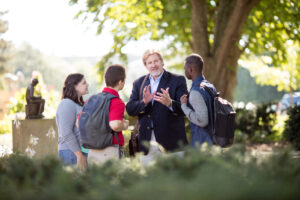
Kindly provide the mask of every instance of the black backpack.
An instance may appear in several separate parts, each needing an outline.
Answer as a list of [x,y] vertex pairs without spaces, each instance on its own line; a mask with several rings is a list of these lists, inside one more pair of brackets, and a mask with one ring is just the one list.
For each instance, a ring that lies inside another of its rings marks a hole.
[[111,99],[118,97],[108,93],[103,92],[97,94],[90,97],[83,107],[79,120],[79,124],[80,136],[81,143],[84,148],[93,149],[103,149],[107,147],[112,145],[113,135],[114,133],[118,141],[118,137],[109,126],[109,118],[108,116]]
[[219,92],[216,94],[213,93],[210,88],[203,84],[199,86],[202,87],[209,93],[212,98],[213,102],[212,109],[213,107],[213,130],[212,132],[208,130],[210,136],[214,144],[223,147],[227,147],[233,144],[234,136],[234,131],[235,117],[236,113],[233,108],[232,104],[226,100],[220,97],[219,96]]

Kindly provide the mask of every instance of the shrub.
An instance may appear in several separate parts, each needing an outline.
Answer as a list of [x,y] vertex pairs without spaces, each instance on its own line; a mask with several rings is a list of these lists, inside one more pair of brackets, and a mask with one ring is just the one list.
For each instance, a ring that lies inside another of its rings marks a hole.
[[11,119],[6,115],[5,115],[3,120],[0,121],[0,134],[2,134],[11,133],[12,131]]
[[[25,117],[26,94],[26,88],[23,88],[16,92],[15,93],[14,97],[10,98],[10,102],[7,104],[9,112],[9,114],[5,115],[4,119],[0,121],[0,134],[8,133],[12,133],[12,128],[11,121],[13,120],[20,119],[24,119]],[[42,97],[43,98],[45,99],[45,108],[43,114],[46,118],[51,118],[55,117],[57,107],[59,102],[58,93],[52,89],[48,90],[45,90]]]
[[273,138],[275,139],[279,137],[272,137],[272,136],[275,132],[273,128],[277,122],[276,113],[275,109],[271,107],[275,104],[272,102],[269,103],[256,106],[256,108],[252,109],[246,109],[246,106],[241,106],[243,107],[236,108],[236,116],[235,125],[236,131],[247,135],[250,140],[254,142],[265,142],[270,140]]
[[[52,89],[48,90],[44,89],[42,93],[42,98],[45,99],[45,106],[43,115],[48,118],[51,118],[55,116],[57,105],[58,107],[59,100],[58,96],[59,97],[58,93],[54,90]],[[14,98],[13,96],[10,100],[10,101],[9,105],[8,103],[9,115],[14,115],[18,113],[25,113],[26,97],[26,88],[23,88],[21,89],[15,93]]]
[[83,199],[129,199],[136,200],[143,199],[147,200],[158,199],[172,199],[176,200],[189,199],[298,199],[300,195],[298,191],[300,176],[300,160],[291,158],[287,152],[279,152],[263,160],[258,160],[252,156],[241,146],[235,146],[223,153],[216,147],[205,150],[205,146],[201,149],[186,149],[184,157],[172,156],[162,156],[155,164],[145,167],[141,166],[138,159],[125,159],[108,162],[101,166],[90,167],[85,173],[74,169],[62,167],[59,161],[54,158],[47,158],[40,160],[33,160],[21,155],[13,155],[0,159],[0,199],[6,199]]
[[300,106],[296,106],[288,110],[289,119],[286,121],[285,126],[284,135],[287,139],[288,141],[292,142],[293,146],[298,150],[300,150],[300,111]]
[[235,129],[251,137],[254,135],[254,129],[256,120],[255,111],[253,110],[248,110],[244,108],[237,108],[236,111],[235,125]]
[[10,115],[22,112],[24,113],[25,112],[26,98],[26,88],[21,88],[19,91],[15,92],[14,97],[10,98],[10,101],[8,105],[9,113]]
[[262,132],[266,132],[267,135],[270,135],[274,133],[273,128],[273,127],[276,123],[276,112],[273,108],[272,110],[272,105],[274,105],[273,101],[269,103],[264,103],[258,106],[256,110],[256,119],[255,123],[258,131]]

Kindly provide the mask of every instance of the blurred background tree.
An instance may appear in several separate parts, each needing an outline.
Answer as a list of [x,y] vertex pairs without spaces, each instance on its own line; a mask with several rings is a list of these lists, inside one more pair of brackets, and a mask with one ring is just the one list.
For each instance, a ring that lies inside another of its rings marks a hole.
[[267,103],[273,101],[275,102],[280,100],[284,94],[285,92],[281,91],[281,92],[277,91],[277,87],[275,86],[265,85],[261,85],[257,83],[255,78],[251,76],[250,72],[247,68],[239,66],[238,68],[237,77],[237,85],[235,89],[234,96],[234,101],[237,102],[244,102],[246,103],[251,102],[257,104],[263,103]]
[[[271,63],[275,66],[279,66],[287,60],[287,54],[285,46],[287,40],[299,41],[299,14],[300,1],[294,0],[199,0],[141,0],[137,1],[133,0],[112,0],[94,1],[86,0],[86,9],[78,12],[77,17],[84,15],[84,20],[89,16],[93,16],[93,20],[98,26],[98,34],[101,34],[104,27],[109,25],[114,36],[114,44],[109,53],[107,53],[97,65],[99,74],[103,73],[104,66],[114,55],[118,55],[125,63],[128,60],[122,49],[129,41],[138,40],[144,37],[154,40],[165,40],[168,44],[165,50],[164,55],[172,57],[177,56],[183,57],[192,52],[198,53],[205,59],[205,72],[206,78],[212,82],[221,91],[221,95],[232,101],[234,89],[236,88],[238,61],[242,54],[246,55],[259,54],[271,51]],[[70,0],[70,4],[76,4],[80,0]],[[182,60],[180,65],[176,65],[182,67]]]
[[[251,72],[251,76],[255,77],[257,83],[261,85],[268,85],[277,86],[278,91],[284,91],[288,92],[292,95],[294,91],[299,90],[300,88],[300,47],[298,42],[294,42],[290,40],[285,43],[287,55],[287,59],[278,66],[272,66],[272,59],[269,54],[258,56],[253,56],[246,60],[242,65],[246,68]],[[289,99],[293,102],[293,97]]]
[[50,66],[45,57],[40,51],[34,48],[29,44],[28,43],[24,43],[17,48],[12,48],[11,53],[12,57],[9,62],[10,69],[10,73],[16,74],[18,72],[22,72],[25,78],[20,85],[20,87],[27,87],[31,80],[33,71],[37,71],[41,72],[44,76],[43,77],[45,81],[48,85],[54,85],[57,90],[59,85],[57,83],[59,79],[63,79],[62,71],[56,69]]
[[60,58],[47,55],[44,54],[39,50],[33,47],[27,43],[23,43],[17,47],[11,48],[11,59],[6,63],[9,67],[9,72],[13,74],[20,72],[24,75],[24,80],[20,83],[19,87],[27,87],[33,75],[33,71],[38,71],[43,77],[43,81],[47,87],[53,88],[61,93],[64,81],[68,74],[78,72],[84,74],[87,79],[91,85],[90,90],[91,93],[99,91],[96,83],[95,72],[91,70],[86,70],[86,68],[91,68],[96,62],[96,58],[80,58],[72,57]]
[[[7,72],[8,68],[6,64],[9,58],[9,46],[10,46],[9,42],[4,40],[3,38],[3,34],[8,30],[8,25],[7,21],[3,20],[3,16],[7,13],[3,11],[0,11],[0,79],[4,73]],[[3,88],[2,82],[0,82],[0,88]]]

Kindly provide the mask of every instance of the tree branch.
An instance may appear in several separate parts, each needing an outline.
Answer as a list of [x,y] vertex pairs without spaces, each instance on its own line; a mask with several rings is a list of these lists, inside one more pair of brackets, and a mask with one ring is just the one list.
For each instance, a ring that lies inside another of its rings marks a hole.
[[208,56],[210,53],[210,47],[208,38],[207,25],[207,9],[206,0],[191,0],[191,4],[192,10],[191,15],[192,13],[192,24],[193,50],[196,53],[198,53],[203,56]]
[[248,16],[251,10],[260,0],[237,0],[234,8],[233,13],[230,17],[223,36],[221,40],[220,41],[219,45],[216,49],[216,53],[215,55],[217,59],[216,73],[217,72],[218,72],[225,62],[229,52],[236,43],[240,38],[241,34],[241,30],[244,22]]
[[214,33],[214,40],[212,50],[213,55],[214,55],[224,35],[225,30],[230,19],[230,16],[232,16],[232,12],[236,3],[236,0],[221,0],[218,7],[216,16],[214,22],[215,26]]

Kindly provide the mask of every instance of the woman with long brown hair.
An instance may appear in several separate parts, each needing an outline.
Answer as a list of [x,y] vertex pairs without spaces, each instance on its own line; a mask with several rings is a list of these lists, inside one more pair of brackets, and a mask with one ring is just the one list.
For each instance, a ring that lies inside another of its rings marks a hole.
[[65,81],[62,94],[62,99],[58,107],[56,114],[56,121],[58,129],[58,137],[59,135],[58,143],[58,147],[59,157],[62,161],[64,165],[77,165],[81,168],[86,168],[86,154],[81,151],[81,148],[79,136],[79,130],[76,126],[76,121],[77,117],[81,110],[84,103],[82,96],[88,93],[88,84],[85,79],[83,75],[78,73],[68,75]]

